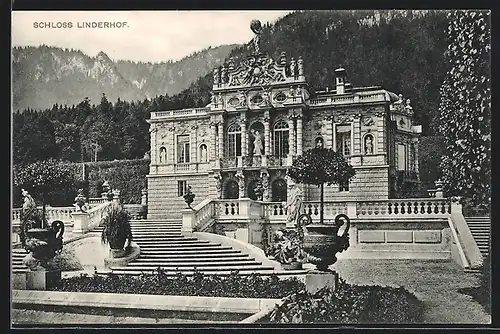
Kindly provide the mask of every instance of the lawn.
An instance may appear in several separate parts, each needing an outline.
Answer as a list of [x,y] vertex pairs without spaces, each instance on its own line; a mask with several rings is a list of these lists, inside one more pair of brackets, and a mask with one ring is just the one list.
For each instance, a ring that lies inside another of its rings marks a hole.
[[343,259],[331,267],[348,283],[362,285],[378,285],[398,287],[403,286],[418,297],[424,304],[423,322],[430,324],[491,324],[491,317],[479,303],[472,296],[459,292],[469,288],[479,286],[479,274],[466,273],[457,265],[451,261],[433,260],[376,260],[354,259]]

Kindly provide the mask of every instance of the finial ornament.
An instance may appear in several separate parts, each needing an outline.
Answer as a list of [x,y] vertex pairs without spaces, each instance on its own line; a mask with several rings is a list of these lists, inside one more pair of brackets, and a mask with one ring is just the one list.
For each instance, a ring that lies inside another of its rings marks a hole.
[[262,34],[262,25],[260,21],[258,20],[252,20],[250,26],[251,30],[255,33],[255,37],[253,38],[253,42],[256,54],[259,54],[260,52],[259,44],[260,36],[261,32]]

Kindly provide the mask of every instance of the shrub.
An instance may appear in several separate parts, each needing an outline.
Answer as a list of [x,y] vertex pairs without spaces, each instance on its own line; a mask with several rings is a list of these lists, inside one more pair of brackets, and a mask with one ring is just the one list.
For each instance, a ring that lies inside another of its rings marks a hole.
[[103,227],[101,239],[104,244],[109,244],[111,249],[123,249],[127,240],[132,241],[132,235],[130,223],[131,215],[125,210],[123,206],[118,204],[112,204],[107,210],[107,212],[101,222]]
[[270,315],[270,322],[279,323],[337,323],[362,324],[385,323],[395,323],[402,324],[419,322],[423,311],[422,303],[412,294],[402,287],[398,288],[375,286],[362,286],[350,285],[340,279],[337,288],[333,291],[328,288],[324,288],[312,295],[303,290],[299,291],[287,296],[283,304],[274,308]]

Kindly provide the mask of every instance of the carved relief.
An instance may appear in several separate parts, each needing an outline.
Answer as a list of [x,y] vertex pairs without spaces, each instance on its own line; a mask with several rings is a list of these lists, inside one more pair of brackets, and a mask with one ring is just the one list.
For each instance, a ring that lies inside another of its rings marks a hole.
[[374,121],[372,117],[368,116],[364,116],[363,118],[362,116],[362,124],[365,126],[370,126],[374,124]]
[[258,55],[250,55],[241,65],[229,72],[229,77],[228,86],[251,85],[263,85],[275,82],[284,81],[286,76],[285,73],[285,68],[278,65],[270,58],[267,55],[262,54]]

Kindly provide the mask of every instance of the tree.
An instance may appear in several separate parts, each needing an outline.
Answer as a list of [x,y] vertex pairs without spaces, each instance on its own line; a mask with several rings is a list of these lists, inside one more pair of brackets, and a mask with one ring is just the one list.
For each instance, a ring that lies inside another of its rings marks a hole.
[[306,151],[302,155],[297,157],[293,162],[287,173],[295,182],[306,184],[317,185],[320,189],[320,223],[323,223],[324,184],[330,185],[335,184],[347,184],[355,175],[355,169],[349,164],[341,153],[337,152],[330,148],[323,148],[317,147]]
[[439,130],[445,139],[446,149],[441,162],[444,191],[449,195],[470,198],[473,205],[489,204],[491,193],[491,118],[490,57],[490,11],[466,10],[455,10],[449,14],[449,25],[447,30],[449,45],[445,55],[449,68],[440,91],[440,105]]
[[[23,188],[33,195],[34,198],[38,198],[42,203],[42,216],[45,217],[45,208],[47,199],[55,192],[64,191],[75,183],[75,175],[73,171],[68,165],[64,165],[54,159],[46,159],[48,160],[39,161],[23,166],[14,169],[14,184],[19,188]],[[44,220],[43,225],[47,224]]]

